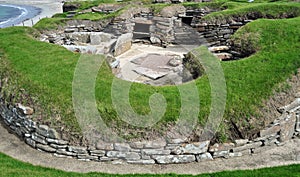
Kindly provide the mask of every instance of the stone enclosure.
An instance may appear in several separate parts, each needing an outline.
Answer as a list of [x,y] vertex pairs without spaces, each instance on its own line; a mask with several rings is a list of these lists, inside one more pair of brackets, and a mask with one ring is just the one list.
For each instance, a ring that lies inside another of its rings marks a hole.
[[275,146],[279,146],[286,141],[293,138],[299,138],[300,134],[300,98],[296,98],[294,102],[279,109],[281,116],[277,118],[268,126],[259,132],[259,137],[253,140],[243,139],[238,139],[231,143],[213,144],[209,141],[193,142],[188,142],[184,139],[178,138],[174,138],[158,139],[151,141],[128,142],[122,143],[113,143],[101,141],[97,142],[94,146],[83,147],[70,145],[69,142],[60,138],[60,134],[55,130],[45,125],[41,125],[37,122],[31,121],[30,116],[33,112],[31,108],[19,104],[15,106],[8,105],[1,101],[0,108],[0,114],[1,120],[8,129],[22,139],[31,147],[44,152],[51,153],[55,156],[60,157],[71,157],[86,161],[94,161],[105,162],[110,161],[113,163],[156,164],[184,163],[195,162],[210,160],[217,158],[230,158],[255,154]]

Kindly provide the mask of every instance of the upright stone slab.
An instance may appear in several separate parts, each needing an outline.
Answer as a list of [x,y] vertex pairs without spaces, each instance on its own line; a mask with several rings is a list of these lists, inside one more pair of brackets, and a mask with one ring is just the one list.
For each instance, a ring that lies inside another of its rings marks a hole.
[[122,34],[118,39],[115,46],[114,52],[114,56],[118,56],[122,54],[130,49],[132,45],[132,41],[133,35],[132,33],[125,33],[127,34]]

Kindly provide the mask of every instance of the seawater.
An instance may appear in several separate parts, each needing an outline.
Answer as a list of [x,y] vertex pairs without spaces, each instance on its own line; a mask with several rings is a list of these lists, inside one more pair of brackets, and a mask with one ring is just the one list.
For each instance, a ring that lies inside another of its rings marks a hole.
[[10,5],[0,5],[0,27],[6,25],[4,24],[9,23],[19,18],[23,15],[27,15],[25,14],[28,13],[25,8],[21,8],[16,6]]
[[1,4],[0,5],[0,28],[2,28],[16,25],[22,23],[22,21],[30,19],[37,15],[42,11],[40,10],[42,9],[31,6],[21,5],[2,4]]

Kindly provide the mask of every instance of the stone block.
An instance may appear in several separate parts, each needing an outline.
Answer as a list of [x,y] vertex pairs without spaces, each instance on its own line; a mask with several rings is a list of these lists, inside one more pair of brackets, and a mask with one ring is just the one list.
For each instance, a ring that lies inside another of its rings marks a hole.
[[211,154],[207,152],[208,153],[204,153],[202,154],[196,155],[196,158],[197,162],[205,161],[209,160],[213,160],[213,158]]
[[107,157],[118,158],[122,158],[130,160],[134,160],[139,159],[141,158],[139,154],[134,152],[126,152],[112,151],[108,151],[106,154]]
[[146,160],[143,159],[139,160],[127,160],[127,163],[132,164],[145,164],[143,165],[151,164],[155,164],[155,161],[152,159],[150,159]]
[[217,151],[213,153],[213,158],[220,158],[220,157],[224,158],[228,158],[229,156],[229,151]]
[[179,163],[184,163],[195,162],[196,159],[194,155],[156,155],[152,156],[153,160],[154,158],[156,162],[160,164],[164,164]]
[[128,143],[114,143],[114,150],[124,152],[129,152],[131,149]]
[[149,155],[169,155],[171,152],[171,150],[157,149],[143,149],[141,150],[142,154]]
[[231,150],[234,152],[239,152],[249,149],[251,149],[259,147],[263,144],[260,140],[259,142],[255,142],[243,145],[243,146],[236,147]]
[[281,128],[280,133],[279,141],[282,142],[286,141],[292,138],[295,131],[296,115],[293,113],[290,118],[282,122],[280,125]]
[[250,141],[247,139],[236,139],[238,140],[234,140],[234,142],[236,145],[237,146],[242,146],[248,143]]
[[270,127],[268,127],[265,129],[260,131],[259,135],[261,136],[259,137],[269,136],[267,135],[277,134],[280,130],[280,125],[274,125]]
[[115,46],[114,52],[114,56],[118,56],[129,50],[131,48],[133,35],[132,33],[125,33],[127,34],[122,34],[118,39]]
[[215,145],[209,147],[209,152],[224,151],[230,150],[231,149],[235,147],[236,146],[232,143],[227,143],[219,144],[218,143],[214,144]]
[[199,154],[207,152],[210,141],[204,141],[202,142],[196,142],[188,144],[183,144],[180,146],[175,148],[172,152],[175,154]]
[[73,152],[79,154],[87,154],[88,152],[87,153],[87,148],[78,146],[69,146],[67,147],[68,151]]
[[36,144],[36,148],[41,150],[44,151],[52,153],[57,151],[56,150],[56,149],[51,147],[47,145],[40,144]]

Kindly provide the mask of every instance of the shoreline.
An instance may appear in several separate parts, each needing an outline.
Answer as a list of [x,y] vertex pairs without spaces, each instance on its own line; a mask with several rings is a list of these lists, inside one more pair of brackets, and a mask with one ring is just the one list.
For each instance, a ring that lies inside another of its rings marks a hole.
[[54,14],[58,13],[62,13],[62,2],[59,0],[30,0],[26,1],[20,0],[0,0],[0,4],[3,5],[15,6],[17,8],[24,8],[27,10],[28,14],[23,17],[17,19],[13,22],[6,25],[3,27],[16,26],[30,26],[30,27],[37,23],[37,22],[43,18],[49,18],[53,16]]

